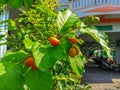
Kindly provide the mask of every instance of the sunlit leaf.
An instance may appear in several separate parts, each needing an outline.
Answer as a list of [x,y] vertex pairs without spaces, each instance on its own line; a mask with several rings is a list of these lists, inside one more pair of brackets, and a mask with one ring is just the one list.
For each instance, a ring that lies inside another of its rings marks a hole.
[[70,58],[70,64],[74,72],[78,75],[79,75],[83,74],[84,70],[84,65],[86,62],[85,57],[81,54],[78,55],[73,58]]
[[58,25],[59,29],[60,32],[63,33],[67,32],[71,27],[75,26],[77,22],[81,22],[79,21],[79,17],[76,17],[78,16],[71,11],[67,9],[68,10],[59,11],[58,17],[57,20]]
[[14,20],[10,19],[9,22],[11,27],[15,27],[16,26],[16,22]]
[[28,55],[25,51],[21,50],[20,51],[14,52],[9,52],[3,57],[2,61],[6,63],[8,62],[12,62],[10,61],[15,62],[16,62],[16,63],[24,60]]
[[23,85],[23,80],[22,71],[22,67],[20,65],[11,63],[7,63],[5,66],[5,71],[7,72],[1,75],[0,76],[0,90],[10,90],[8,89],[17,90],[24,90]]
[[85,26],[83,25],[80,29],[80,31],[82,34],[86,34],[90,35],[93,39],[101,45],[105,51],[107,53],[108,57],[112,58],[110,54],[110,50],[108,46],[108,38],[106,34],[102,32],[99,32],[95,27],[91,26]]
[[65,53],[63,49],[60,45],[56,47],[52,46],[43,46],[38,43],[36,43],[36,44],[33,48],[33,53],[35,60],[35,62],[38,68],[39,66],[40,70],[44,71],[53,66],[57,60],[64,57],[65,55]]
[[30,39],[27,37],[25,37],[23,41],[24,44],[26,49],[30,50],[34,44],[34,42]]

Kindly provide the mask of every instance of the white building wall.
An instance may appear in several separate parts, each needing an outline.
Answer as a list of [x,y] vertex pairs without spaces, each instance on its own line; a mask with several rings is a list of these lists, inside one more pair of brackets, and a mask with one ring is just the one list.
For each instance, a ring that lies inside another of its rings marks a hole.
[[68,5],[69,0],[59,0],[59,4],[60,3],[63,5]]
[[94,25],[101,26],[108,25],[112,25],[113,30],[111,31],[112,30],[108,31],[110,30],[104,32],[120,32],[120,23],[102,23],[100,24],[96,24]]
[[120,32],[120,23],[113,23],[113,31],[116,32]]

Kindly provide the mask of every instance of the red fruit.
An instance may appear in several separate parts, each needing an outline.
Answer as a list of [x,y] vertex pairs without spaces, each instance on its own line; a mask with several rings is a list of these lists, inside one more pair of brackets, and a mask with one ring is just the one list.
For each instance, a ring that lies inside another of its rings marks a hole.
[[72,37],[69,39],[72,43],[77,44],[78,43],[78,39],[77,39],[73,37]]
[[38,70],[38,69],[35,65],[34,63],[34,59],[32,57],[28,57],[30,58],[27,58],[25,62],[28,67],[32,67],[33,70]]
[[34,70],[38,70],[39,69],[35,66],[32,66],[33,71]]
[[31,66],[31,62],[34,62],[34,59],[32,57],[28,57],[30,58],[27,58],[25,62],[27,66],[31,67],[29,66]]
[[34,62],[31,62],[31,66],[33,70],[37,70],[39,69],[35,66]]
[[53,37],[50,37],[49,42],[50,40],[50,42],[53,46],[57,46],[61,43],[60,42],[57,38]]

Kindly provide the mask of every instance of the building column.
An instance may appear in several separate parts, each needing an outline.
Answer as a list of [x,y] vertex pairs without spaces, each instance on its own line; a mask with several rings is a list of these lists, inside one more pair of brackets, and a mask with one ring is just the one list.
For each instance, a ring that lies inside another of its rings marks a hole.
[[[5,12],[1,15],[0,16],[0,22],[8,19],[9,17],[9,10],[7,8],[3,11]],[[6,35],[6,34],[8,31],[8,27],[4,24],[0,24],[0,35]],[[4,56],[7,50],[7,45],[0,45],[0,59]],[[0,40],[0,44],[5,42],[6,41],[6,37],[8,36],[6,36],[1,39],[3,40]]]
[[119,40],[118,39],[116,43],[115,54],[115,59],[118,64],[120,64],[120,39]]

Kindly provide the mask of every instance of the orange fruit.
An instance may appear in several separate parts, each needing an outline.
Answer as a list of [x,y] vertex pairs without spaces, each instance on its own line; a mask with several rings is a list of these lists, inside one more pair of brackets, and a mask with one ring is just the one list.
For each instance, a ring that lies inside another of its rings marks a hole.
[[77,44],[78,43],[78,39],[73,37],[69,38],[69,39],[72,43]]
[[25,62],[28,67],[32,67],[33,70],[38,70],[38,69],[35,65],[34,63],[34,59],[32,57],[28,57],[30,58],[27,58]]
[[71,47],[69,51],[69,55],[72,59],[73,58],[76,56],[76,49],[72,47],[72,49]]
[[57,38],[53,37],[50,37],[49,41],[53,46],[57,46],[61,43],[60,42]]

